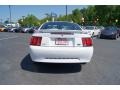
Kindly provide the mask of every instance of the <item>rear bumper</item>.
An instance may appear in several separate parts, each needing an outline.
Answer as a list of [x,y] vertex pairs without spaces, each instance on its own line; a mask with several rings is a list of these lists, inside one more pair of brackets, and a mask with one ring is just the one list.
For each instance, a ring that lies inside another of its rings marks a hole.
[[81,63],[90,62],[91,59],[93,54],[93,47],[46,47],[34,46],[30,46],[30,55],[32,59],[32,61],[36,62],[40,62],[53,63]]

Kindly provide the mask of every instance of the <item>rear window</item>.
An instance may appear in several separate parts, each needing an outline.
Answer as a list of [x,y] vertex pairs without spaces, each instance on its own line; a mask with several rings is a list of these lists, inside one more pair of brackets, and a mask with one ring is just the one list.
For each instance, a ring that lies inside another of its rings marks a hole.
[[43,24],[41,28],[42,29],[57,29],[60,30],[58,29],[67,30],[81,30],[80,26],[78,24],[66,22],[48,22],[44,24]]

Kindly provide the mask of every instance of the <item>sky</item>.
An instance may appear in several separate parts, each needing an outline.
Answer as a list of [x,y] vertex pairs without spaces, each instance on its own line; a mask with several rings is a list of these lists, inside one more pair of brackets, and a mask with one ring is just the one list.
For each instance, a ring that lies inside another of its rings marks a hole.
[[[11,17],[13,22],[17,22],[18,19],[22,18],[22,16],[27,16],[28,14],[32,14],[36,16],[37,18],[41,19],[45,17],[46,17],[45,13],[51,13],[51,12],[55,13],[59,16],[60,15],[65,15],[66,11],[64,10],[66,10],[66,6],[64,5],[12,5],[10,6],[11,8]],[[2,22],[3,22],[9,18],[10,16],[9,11],[9,7],[8,5],[0,5],[0,23],[2,18]],[[88,7],[85,5],[69,5],[67,6],[68,10],[68,14],[72,13],[72,9],[73,10],[77,8],[80,9]]]

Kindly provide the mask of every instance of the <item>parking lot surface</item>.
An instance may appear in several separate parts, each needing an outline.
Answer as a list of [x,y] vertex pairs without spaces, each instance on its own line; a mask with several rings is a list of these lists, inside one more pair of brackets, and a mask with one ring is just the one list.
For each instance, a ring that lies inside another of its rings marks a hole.
[[40,63],[34,64],[31,60],[29,53],[29,43],[31,35],[31,34],[18,33],[14,33],[0,32],[0,84],[8,84],[12,85],[21,84],[29,84],[34,85],[38,84],[43,85],[59,85],[57,84],[64,85],[70,85],[74,84],[79,85],[83,84],[88,85],[98,84],[99,85],[104,84],[108,85],[115,84],[120,84],[120,39],[116,40],[97,39],[93,39],[94,43],[94,54],[92,59],[90,63],[81,65],[79,64],[48,64]]

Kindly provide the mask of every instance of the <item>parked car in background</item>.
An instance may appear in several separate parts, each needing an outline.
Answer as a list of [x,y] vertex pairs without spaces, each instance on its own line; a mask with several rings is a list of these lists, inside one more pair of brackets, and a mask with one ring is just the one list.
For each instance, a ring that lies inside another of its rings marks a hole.
[[39,27],[31,27],[29,31],[27,32],[32,33],[37,32]]
[[99,36],[100,32],[100,28],[99,30],[96,26],[85,26],[83,29],[83,33],[88,34],[92,37],[97,36]]
[[28,32],[30,33],[34,33],[35,31],[35,27],[31,27],[29,31]]
[[53,22],[47,22],[42,25],[39,29],[39,33],[34,33],[31,38],[30,45],[30,55],[32,59],[32,61],[36,62],[53,63],[85,63],[90,62],[91,59],[93,54],[93,42],[91,36],[87,34],[84,34],[80,31],[82,31],[79,25],[75,23],[66,22],[60,21],[55,21]]
[[101,31],[105,29],[105,27],[101,26],[97,26],[97,28]]
[[10,27],[6,27],[4,30],[4,32],[10,32],[11,28]]
[[14,27],[10,27],[9,30],[10,28],[9,32],[16,32],[14,31],[18,28]]
[[3,25],[0,25],[0,32],[4,32],[4,29],[7,28]]
[[120,32],[118,28],[114,26],[110,26],[106,27],[102,32],[101,30],[100,38],[106,38],[115,39],[119,38],[120,34]]
[[37,25],[34,29],[34,33],[40,32],[39,31],[39,27]]
[[19,27],[15,28],[14,32],[18,33],[22,32],[22,27]]
[[28,33],[30,29],[29,27],[23,27],[21,31],[23,33]]
[[28,33],[34,33],[35,29],[34,31],[34,27],[31,27],[28,31]]

